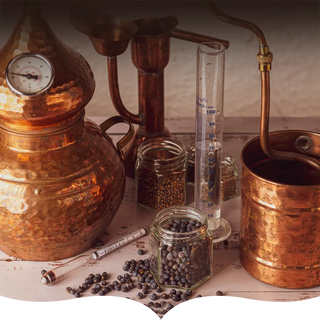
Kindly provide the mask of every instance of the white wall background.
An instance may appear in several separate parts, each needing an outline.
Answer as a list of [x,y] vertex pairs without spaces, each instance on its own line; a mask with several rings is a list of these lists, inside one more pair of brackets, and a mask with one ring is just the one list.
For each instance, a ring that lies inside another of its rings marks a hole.
[[[250,1],[244,2],[218,1],[216,5],[227,13],[256,23],[263,31],[274,57],[271,74],[271,116],[292,116],[297,117],[320,116],[320,55],[319,2],[281,1],[276,3],[269,1]],[[147,1],[142,4],[135,1],[126,2],[99,1],[91,4],[111,14],[133,19],[148,17],[163,17],[170,14],[176,16],[179,21],[178,28],[229,40],[230,46],[226,53],[225,96],[224,116],[260,116],[260,77],[256,60],[258,49],[258,42],[255,36],[249,31],[217,21],[205,6],[200,1],[176,1],[172,2],[166,1],[161,2]],[[106,67],[106,58],[96,53],[87,37],[75,31],[68,21],[68,11],[75,3],[57,2],[44,10],[43,14],[58,37],[64,42],[82,54],[88,61],[95,75],[96,81],[95,95],[86,109],[89,116],[111,116],[116,114],[109,95]],[[195,112],[196,68],[196,53],[197,45],[176,39],[171,39],[171,56],[169,64],[165,70],[165,117],[194,116]],[[136,113],[138,109],[137,72],[131,61],[130,46],[125,53],[118,57],[120,90],[124,104],[132,112]],[[1,14],[0,45],[2,46],[13,28],[19,16],[16,11],[11,15]]]

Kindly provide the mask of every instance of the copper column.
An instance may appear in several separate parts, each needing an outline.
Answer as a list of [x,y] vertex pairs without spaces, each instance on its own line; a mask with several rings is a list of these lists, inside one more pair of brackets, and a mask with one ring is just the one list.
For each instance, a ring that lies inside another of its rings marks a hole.
[[169,16],[161,19],[142,19],[134,21],[138,27],[137,31],[131,39],[131,55],[133,63],[138,70],[139,110],[138,115],[130,113],[123,105],[119,92],[115,57],[108,57],[108,64],[109,86],[111,97],[115,107],[120,114],[129,118],[133,123],[140,124],[133,141],[128,148],[126,154],[127,156],[125,161],[126,173],[129,177],[134,177],[134,170],[138,148],[143,140],[150,138],[164,136],[170,136],[169,130],[165,127],[164,112],[164,69],[168,65],[170,57],[170,38],[174,37],[178,39],[199,43],[206,41],[214,41],[222,43],[228,48],[228,41],[209,37],[203,35],[177,29],[174,29],[179,22],[174,16]]
[[[139,125],[132,143],[126,150],[125,168],[128,176],[133,177],[137,151],[142,141],[150,138],[171,135],[165,126],[164,113],[164,69],[168,65],[170,57],[170,37],[197,43],[206,42],[218,42],[228,47],[228,41],[174,28],[178,25],[178,21],[173,15],[158,19],[149,18],[131,21],[98,13],[92,14],[81,12],[71,12],[70,21],[77,30],[88,35],[98,53],[108,57],[108,74],[110,95],[114,105],[119,114],[126,117],[133,123]],[[122,101],[119,88],[117,65],[117,56],[125,51],[131,39],[131,55],[133,63],[138,70],[139,110],[138,114],[134,114],[127,110]]]

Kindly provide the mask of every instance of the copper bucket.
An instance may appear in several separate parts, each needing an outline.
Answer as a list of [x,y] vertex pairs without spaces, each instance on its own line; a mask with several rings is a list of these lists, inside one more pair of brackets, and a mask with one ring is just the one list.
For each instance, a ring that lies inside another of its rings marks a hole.
[[256,35],[259,42],[259,50],[257,57],[261,80],[261,109],[260,136],[247,143],[241,152],[242,170],[242,175],[240,243],[240,260],[247,272],[257,279],[270,285],[287,288],[306,288],[316,286],[320,284],[320,179],[320,135],[316,133],[296,130],[281,131],[269,133],[270,95],[270,73],[273,56],[269,49],[263,32],[253,23],[230,16],[218,10],[212,2],[208,2],[209,8],[217,18],[227,23],[248,29]]
[[[246,144],[241,153],[242,169],[242,193],[240,243],[240,258],[243,265],[249,274],[265,283],[275,286],[287,288],[306,288],[320,285],[320,266],[319,262],[320,250],[320,173],[309,165],[298,161],[284,161],[271,159],[262,151],[259,136]],[[314,144],[308,154],[317,151],[320,146],[320,134],[309,132],[295,130],[291,131],[281,131],[269,133],[269,144],[273,149],[288,152],[296,152],[297,144],[303,137],[310,138]]]

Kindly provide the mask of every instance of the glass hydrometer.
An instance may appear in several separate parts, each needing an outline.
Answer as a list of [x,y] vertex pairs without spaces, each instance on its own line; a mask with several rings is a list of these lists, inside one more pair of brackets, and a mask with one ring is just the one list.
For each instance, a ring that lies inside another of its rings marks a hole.
[[229,237],[231,230],[229,222],[221,217],[221,166],[223,135],[223,108],[224,86],[225,48],[222,44],[209,42],[198,45],[197,54],[197,71],[196,104],[196,124],[195,177],[195,206],[203,212],[207,216],[209,229],[213,234],[215,242],[221,241]]
[[146,229],[142,228],[120,239],[111,245],[106,246],[90,254],[81,255],[47,272],[42,276],[41,281],[43,285],[52,285],[62,280],[66,277],[68,273],[85,264],[98,259],[119,248],[147,234]]

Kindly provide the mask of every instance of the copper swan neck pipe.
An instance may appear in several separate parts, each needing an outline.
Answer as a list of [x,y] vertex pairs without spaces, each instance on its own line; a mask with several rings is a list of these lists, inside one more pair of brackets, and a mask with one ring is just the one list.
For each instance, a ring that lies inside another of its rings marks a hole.
[[259,65],[259,69],[261,73],[261,109],[260,132],[260,142],[262,149],[266,155],[273,159],[288,161],[299,161],[311,166],[319,172],[320,172],[320,162],[315,159],[299,153],[278,151],[270,147],[269,142],[269,125],[270,103],[270,79],[269,72],[271,69],[271,63],[273,58],[272,54],[269,50],[264,34],[255,24],[244,20],[232,17],[222,12],[216,8],[212,1],[206,1],[207,4],[215,17],[224,22],[245,28],[253,32],[257,37],[260,45],[260,49],[257,58]]
[[207,3],[209,7],[215,16],[217,18],[222,21],[226,23],[231,24],[245,28],[251,31],[257,36],[260,46],[267,46],[266,40],[264,35],[262,31],[259,27],[252,23],[238,18],[235,18],[226,14],[222,12],[218,9],[215,6],[212,1],[207,1]]

